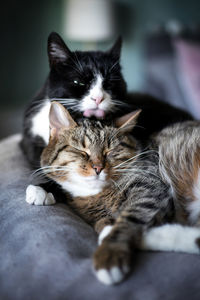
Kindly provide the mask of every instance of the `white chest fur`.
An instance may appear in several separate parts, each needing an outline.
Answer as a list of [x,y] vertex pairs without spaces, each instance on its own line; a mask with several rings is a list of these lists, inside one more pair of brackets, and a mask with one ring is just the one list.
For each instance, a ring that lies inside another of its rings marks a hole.
[[106,179],[106,175],[104,171],[102,171],[98,177],[94,176],[85,177],[80,175],[74,170],[74,172],[68,177],[68,181],[67,181],[60,183],[63,189],[71,193],[73,197],[83,197],[95,195],[101,192],[103,189],[108,183]]
[[39,136],[44,140],[46,144],[48,144],[49,138],[49,115],[50,105],[51,103],[49,99],[45,100],[43,105],[41,109],[35,115],[32,120],[32,123],[31,132],[33,136]]

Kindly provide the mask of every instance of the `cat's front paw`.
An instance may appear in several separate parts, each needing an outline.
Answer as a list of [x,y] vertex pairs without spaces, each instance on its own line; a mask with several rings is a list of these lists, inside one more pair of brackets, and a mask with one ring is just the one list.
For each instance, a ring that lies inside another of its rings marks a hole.
[[29,185],[26,190],[26,202],[33,205],[52,205],[56,203],[55,199],[52,193],[47,193],[43,188],[39,186]]
[[98,279],[98,280],[107,285],[111,285],[116,284],[122,281],[130,271],[131,265],[131,254],[129,250],[126,245],[121,244],[121,245],[112,244],[112,243],[103,242],[97,249],[94,254],[93,261],[96,275]]
[[113,226],[111,225],[107,225],[107,227],[106,225],[100,233],[98,237],[98,245],[101,245],[104,238],[108,235],[109,235],[109,234],[111,231]]

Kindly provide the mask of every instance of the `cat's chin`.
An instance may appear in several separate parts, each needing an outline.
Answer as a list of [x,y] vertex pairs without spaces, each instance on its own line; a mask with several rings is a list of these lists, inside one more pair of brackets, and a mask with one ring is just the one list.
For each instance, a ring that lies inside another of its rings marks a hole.
[[103,173],[99,175],[101,176],[89,176],[87,177],[76,174],[73,174],[67,181],[60,183],[63,189],[71,193],[73,197],[83,197],[95,195],[102,192],[104,188],[108,185],[108,181],[106,177],[105,173],[101,172]]

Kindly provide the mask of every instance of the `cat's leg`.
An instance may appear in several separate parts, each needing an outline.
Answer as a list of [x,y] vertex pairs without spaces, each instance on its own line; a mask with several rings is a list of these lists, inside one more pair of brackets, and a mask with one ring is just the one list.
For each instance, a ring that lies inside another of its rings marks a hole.
[[[142,236],[141,242],[138,246],[138,249],[142,250],[159,251],[169,251],[189,253],[196,254],[200,254],[200,228],[196,227],[184,226],[180,224],[166,224],[161,226],[153,227],[145,231]],[[106,225],[100,233],[98,239],[98,243],[100,246],[106,236],[111,232],[113,225]]]
[[98,239],[98,245],[101,245],[105,237],[109,235],[113,227],[113,225],[109,224],[111,225],[106,225],[101,231],[99,234]]
[[99,243],[100,245],[97,249],[94,255],[94,265],[98,279],[105,284],[115,284],[123,280],[130,271],[134,256],[134,248],[143,250],[164,251],[172,251],[196,254],[200,254],[200,228],[195,227],[183,226],[179,224],[167,224],[149,229],[143,232],[142,236],[139,235],[141,231],[138,227],[137,240],[135,240],[135,234],[126,224],[122,227],[116,224],[112,226],[111,225],[105,226],[99,236]]
[[186,253],[200,254],[200,228],[194,227],[185,226],[178,224],[166,224],[161,226],[151,228],[144,232],[142,238],[141,243],[138,247],[142,250],[163,251],[185,252]]
[[[131,270],[132,264],[134,260],[135,249],[138,249],[142,239],[143,233],[158,219],[162,218],[162,212],[166,210],[164,207],[168,202],[168,195],[165,200],[163,194],[162,203],[162,206],[160,202],[155,202],[154,198],[151,199],[146,197],[148,203],[140,196],[140,202],[134,201],[130,201],[125,208],[121,211],[119,216],[115,221],[113,227],[106,226],[100,234],[99,241],[100,244],[94,253],[93,262],[97,278],[102,282],[109,285],[118,283],[124,279]],[[132,197],[133,193],[129,195]]]
[[103,233],[104,229],[111,227],[112,227],[113,223],[114,223],[114,219],[112,217],[108,216],[104,217],[103,217],[96,221],[95,225],[94,226],[95,231],[99,234],[99,236]]
[[56,203],[55,199],[52,193],[49,193],[45,191],[42,187],[34,185],[29,185],[26,190],[26,202],[33,205],[52,205]]
[[100,234],[99,240],[100,244],[96,250],[93,257],[94,268],[96,273],[97,278],[103,283],[109,285],[118,283],[123,280],[130,271],[134,255],[134,249],[137,248],[136,244],[139,244],[141,230],[140,226],[135,228],[135,229],[126,222],[121,221],[117,220],[115,224],[112,227],[109,225],[105,227]]

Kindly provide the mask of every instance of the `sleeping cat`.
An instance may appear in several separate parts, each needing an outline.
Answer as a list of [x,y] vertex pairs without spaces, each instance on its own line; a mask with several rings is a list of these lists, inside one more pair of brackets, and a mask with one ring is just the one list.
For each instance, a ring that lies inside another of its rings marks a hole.
[[[199,253],[200,235],[200,228],[191,226],[199,226],[200,202],[200,158],[199,154],[200,140],[199,135],[200,123],[194,121],[179,123],[165,129],[153,137],[147,150],[143,151],[141,145],[130,133],[135,126],[140,110],[116,119],[115,126],[102,124],[102,122],[86,120],[77,124],[61,104],[53,103],[50,112],[50,138],[49,143],[42,153],[41,160],[42,172],[60,185],[67,194],[68,204],[99,233],[99,245],[93,256],[94,268],[98,279],[106,284],[112,284],[120,282],[130,272],[132,263],[134,259],[134,249],[138,248],[156,250],[183,251],[193,253]],[[168,225],[172,222],[180,223]]]
[[[169,124],[179,121],[192,119],[190,115],[165,103],[159,101],[149,96],[140,94],[127,94],[126,85],[121,72],[120,61],[121,39],[119,38],[110,50],[104,52],[100,51],[71,51],[57,33],[51,33],[48,39],[48,53],[50,68],[50,73],[44,85],[39,92],[31,102],[25,113],[23,131],[23,138],[21,144],[23,150],[32,167],[35,169],[39,167],[40,157],[42,151],[47,144],[49,139],[49,122],[48,117],[50,106],[52,99],[59,101],[68,109],[75,120],[82,118],[99,118],[109,122],[114,119],[137,108],[143,108],[143,113],[138,119],[138,126],[135,128],[134,135],[141,140],[146,140],[151,133],[159,130]],[[38,200],[36,196],[37,192],[35,188],[32,192],[32,197],[36,197],[35,201],[43,202],[44,197]],[[52,194],[48,194],[48,204],[54,202]],[[51,187],[45,185],[46,191],[51,191]]]

